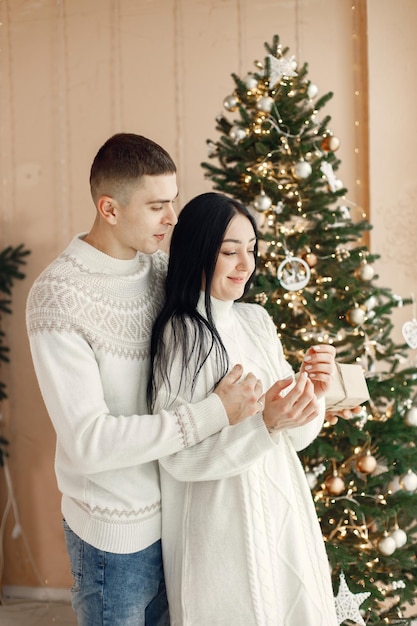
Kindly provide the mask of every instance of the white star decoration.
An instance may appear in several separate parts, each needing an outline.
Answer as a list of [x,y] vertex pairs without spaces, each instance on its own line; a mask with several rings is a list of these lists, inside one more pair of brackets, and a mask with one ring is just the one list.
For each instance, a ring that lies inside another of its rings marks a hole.
[[288,58],[283,57],[279,59],[272,55],[268,55],[270,62],[270,72],[269,77],[270,87],[272,87],[284,76],[293,77],[298,75],[294,70],[296,66],[295,58],[296,57],[292,56]]
[[337,597],[335,599],[336,613],[339,625],[343,624],[347,619],[351,620],[362,626],[366,626],[366,625],[359,611],[359,607],[369,596],[371,592],[365,592],[354,594],[348,589],[343,571],[340,575],[340,583]]

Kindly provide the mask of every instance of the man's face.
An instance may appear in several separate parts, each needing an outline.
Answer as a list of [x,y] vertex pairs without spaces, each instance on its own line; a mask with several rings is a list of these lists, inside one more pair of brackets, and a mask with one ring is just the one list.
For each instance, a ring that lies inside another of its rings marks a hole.
[[123,206],[118,205],[117,216],[117,223],[114,230],[117,250],[114,256],[127,259],[134,257],[137,251],[148,254],[152,254],[161,248],[163,241],[168,239],[173,227],[177,222],[177,217],[173,204],[178,194],[176,173],[153,176],[144,175],[139,185],[132,194],[127,205]]

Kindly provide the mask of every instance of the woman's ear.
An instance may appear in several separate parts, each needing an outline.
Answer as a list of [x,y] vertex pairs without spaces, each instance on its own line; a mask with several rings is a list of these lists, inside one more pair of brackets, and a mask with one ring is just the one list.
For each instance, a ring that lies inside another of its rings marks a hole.
[[107,222],[112,225],[116,224],[117,220],[117,208],[118,210],[117,202],[112,197],[103,195],[98,198],[97,205],[97,209],[101,217]]

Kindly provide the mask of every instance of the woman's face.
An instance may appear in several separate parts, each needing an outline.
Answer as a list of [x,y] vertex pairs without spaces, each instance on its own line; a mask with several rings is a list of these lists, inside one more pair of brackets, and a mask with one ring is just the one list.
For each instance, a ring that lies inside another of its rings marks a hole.
[[220,249],[213,276],[211,288],[211,296],[217,299],[225,301],[237,300],[243,295],[245,286],[255,267],[255,255],[254,251],[256,240],[255,233],[251,223],[247,217],[241,214],[237,214],[232,219],[227,229]]

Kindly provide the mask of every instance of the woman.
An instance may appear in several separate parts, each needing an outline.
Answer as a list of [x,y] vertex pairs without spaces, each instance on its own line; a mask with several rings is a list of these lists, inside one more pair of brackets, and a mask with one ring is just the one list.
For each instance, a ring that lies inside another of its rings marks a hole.
[[172,239],[166,289],[166,303],[155,324],[152,341],[152,376],[149,387],[149,401],[154,411],[205,397],[234,363],[241,363],[246,371],[252,371],[268,389],[279,378],[281,393],[276,392],[272,403],[267,392],[265,410],[238,425],[227,428],[197,445],[160,461],[162,493],[162,539],[164,564],[172,626],[336,626],[337,622],[326,553],[311,494],[296,451],[306,447],[320,431],[324,416],[323,394],[329,383],[334,362],[334,347],[318,346],[308,351],[296,381],[284,355],[275,327],[266,311],[259,305],[235,302],[243,295],[254,273],[257,248],[255,223],[247,208],[222,194],[206,193],[195,198],[182,209]]

